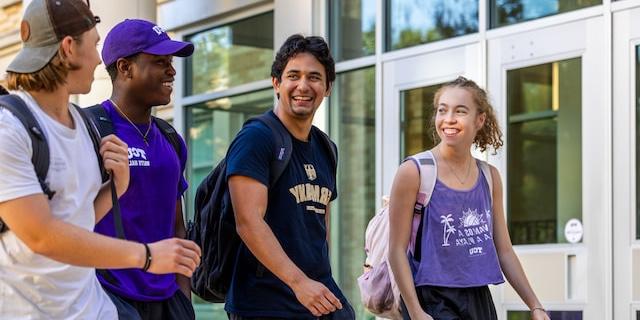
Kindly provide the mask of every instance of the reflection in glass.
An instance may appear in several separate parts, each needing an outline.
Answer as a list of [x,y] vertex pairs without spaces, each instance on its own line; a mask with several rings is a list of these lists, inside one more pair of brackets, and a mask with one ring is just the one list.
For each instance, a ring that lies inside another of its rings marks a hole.
[[[548,311],[550,319],[567,320],[583,320],[582,311]],[[527,320],[531,319],[531,313],[528,311],[507,311],[507,320]]]
[[582,219],[581,112],[581,58],[573,59],[507,71],[508,142],[507,207],[509,230],[513,244],[566,243],[563,235],[565,223],[572,218]]
[[499,27],[548,16],[571,11],[595,5],[601,4],[603,0],[489,0],[491,28]]
[[352,303],[357,314],[357,319],[365,319],[366,315],[360,302],[360,295],[356,280],[363,272],[362,265],[365,260],[364,245],[364,233],[369,220],[375,213],[375,166],[375,71],[374,67],[338,74],[330,101],[330,136],[337,144],[339,151],[338,183],[339,197],[331,205],[331,254],[333,274],[348,299]]
[[636,46],[636,55],[635,78],[636,84],[635,89],[636,97],[636,213],[636,239],[640,239],[640,151],[640,84],[640,46]]
[[400,135],[401,139],[400,143],[401,149],[401,160],[407,157],[425,150],[430,149],[435,145],[433,137],[433,99],[436,91],[441,85],[439,84],[430,86],[402,91],[400,97],[401,114]]
[[351,0],[347,1],[337,0],[332,0],[330,6],[330,14],[331,18],[330,27],[330,39],[332,52],[336,61],[341,61],[365,56],[374,54],[375,50],[376,0]]
[[186,59],[186,68],[185,95],[192,95],[222,90],[238,85],[259,80],[268,79],[270,75],[270,68],[274,53],[273,48],[274,41],[273,34],[273,11],[260,15],[208,30],[190,36],[186,39],[195,45],[194,55]]
[[403,48],[478,32],[478,0],[387,0],[386,21],[387,28],[385,47],[387,51]]
[[[189,152],[187,170],[187,177],[190,185],[186,195],[187,221],[192,221],[195,195],[197,188],[202,181],[225,155],[229,145],[246,120],[251,117],[262,113],[273,107],[273,89],[268,89],[250,93],[208,101],[203,103],[186,107],[186,141]],[[211,304],[193,295],[194,299],[192,303],[196,312],[196,319],[227,319],[226,313],[223,308],[225,304]]]
[[187,172],[190,185],[187,194],[188,203],[187,208],[189,217],[194,216],[192,211],[196,188],[215,166],[225,155],[230,143],[242,126],[245,120],[254,115],[262,114],[273,106],[273,93],[271,89],[267,89],[251,93],[208,101],[204,103],[186,107],[187,139],[187,144],[189,152],[189,160]]

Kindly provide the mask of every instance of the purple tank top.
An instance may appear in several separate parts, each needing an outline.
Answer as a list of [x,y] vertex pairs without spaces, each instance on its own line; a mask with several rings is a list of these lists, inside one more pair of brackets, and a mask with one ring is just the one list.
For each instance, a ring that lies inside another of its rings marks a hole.
[[453,190],[437,179],[430,201],[423,216],[423,228],[421,242],[421,262],[412,259],[414,275],[414,282],[416,286],[427,285],[450,287],[472,287],[503,283],[504,281],[493,240],[493,215],[489,188],[483,173],[479,169],[479,176],[475,185],[469,190]]

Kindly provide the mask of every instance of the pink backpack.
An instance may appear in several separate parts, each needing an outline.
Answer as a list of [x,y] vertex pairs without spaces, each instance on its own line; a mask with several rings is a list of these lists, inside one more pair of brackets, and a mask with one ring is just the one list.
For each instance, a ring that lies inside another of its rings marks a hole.
[[[367,310],[378,317],[393,319],[402,319],[400,307],[400,293],[388,263],[389,219],[388,197],[382,208],[370,221],[365,232],[365,251],[367,255],[365,263],[365,271],[358,279],[358,284],[360,291],[362,303]],[[420,180],[420,187],[418,193],[414,212],[410,242],[407,250],[410,255],[414,255],[417,234],[422,220],[422,214],[432,195],[437,176],[437,167],[432,152],[428,150],[406,158],[412,160],[419,166]],[[480,161],[480,168],[487,181],[492,195],[492,183],[489,165],[484,161]]]

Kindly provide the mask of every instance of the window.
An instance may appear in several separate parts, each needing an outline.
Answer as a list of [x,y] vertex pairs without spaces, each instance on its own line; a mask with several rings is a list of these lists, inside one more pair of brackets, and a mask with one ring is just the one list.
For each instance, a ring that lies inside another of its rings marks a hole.
[[423,151],[432,148],[435,144],[432,133],[433,123],[433,99],[436,91],[441,85],[440,84],[430,86],[402,91],[400,96],[401,116],[400,135],[401,139],[400,143],[401,149],[401,160],[409,156]]
[[195,45],[194,55],[186,59],[186,70],[185,95],[192,95],[223,90],[235,86],[255,81],[270,78],[270,67],[273,60],[274,52],[273,11],[195,34],[186,38]]
[[359,0],[349,1],[333,0],[330,4],[331,23],[330,32],[331,48],[334,55],[334,59],[339,62],[344,60],[356,58],[374,54],[375,50],[376,4],[376,0]]
[[331,249],[334,276],[358,315],[357,319],[364,319],[366,315],[360,302],[360,295],[356,278],[362,274],[362,264],[366,257],[363,249],[364,239],[364,232],[370,219],[375,213],[376,206],[375,191],[376,172],[375,167],[375,69],[371,67],[338,74],[330,101],[330,132],[339,149],[338,190],[340,195],[331,207]]
[[[549,317],[555,320],[581,320],[583,319],[582,315],[582,311],[548,311]],[[531,319],[530,312],[528,311],[507,311],[507,320],[527,320]]]
[[491,28],[495,28],[535,19],[597,5],[602,3],[602,0],[489,0]]
[[636,55],[635,78],[636,84],[635,88],[636,104],[636,239],[640,239],[640,187],[637,185],[640,181],[640,151],[640,129],[640,46],[636,46]]
[[188,208],[193,208],[196,188],[215,166],[225,155],[232,140],[239,131],[246,120],[252,116],[261,114],[273,107],[273,89],[267,89],[232,97],[218,99],[191,106],[186,109],[186,117],[188,132],[188,149],[190,153],[187,175],[191,186],[188,190]]
[[[186,172],[190,186],[185,196],[187,220],[192,220],[195,195],[198,186],[224,156],[231,142],[244,123],[249,117],[263,113],[272,108],[274,95],[272,87],[265,88],[263,81],[270,78],[270,69],[274,54],[274,42],[273,11],[261,14],[203,31],[186,37],[195,47],[194,54],[185,61],[185,95],[189,104],[184,107],[185,125],[185,137],[189,153]],[[222,304],[210,304],[194,296],[193,303],[197,319],[221,319],[227,317]],[[216,92],[214,98],[201,94]]]
[[386,0],[386,51],[394,50],[468,34],[478,32],[478,0]]
[[507,186],[508,193],[507,206],[509,229],[513,244],[566,243],[564,236],[564,226],[570,218],[582,219],[581,139],[581,58],[575,58],[556,62],[507,71],[507,100],[508,118],[507,139],[508,143],[507,154],[508,173]]

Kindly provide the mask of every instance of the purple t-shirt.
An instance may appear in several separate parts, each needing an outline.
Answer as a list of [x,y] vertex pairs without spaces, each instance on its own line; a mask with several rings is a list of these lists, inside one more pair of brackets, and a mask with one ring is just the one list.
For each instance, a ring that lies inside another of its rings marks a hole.
[[[146,145],[140,133],[125,119],[117,111],[109,100],[102,103],[112,121],[116,135],[128,144],[130,173],[130,182],[127,191],[120,199],[120,203],[125,237],[131,241],[150,243],[175,236],[176,203],[188,186],[183,174],[187,156],[184,141],[180,139],[182,145],[180,157],[157,126],[153,124],[147,138],[149,145]],[[110,279],[105,279],[98,273],[98,278],[102,285],[111,291],[123,297],[138,301],[157,301],[164,300],[172,296],[178,289],[175,274],[159,275],[144,272],[140,269],[122,269],[118,270],[109,270]],[[109,212],[95,227],[95,231],[102,234],[115,237],[115,231],[112,212]],[[148,125],[137,125],[142,134],[146,132]]]
[[490,192],[485,178],[481,170],[476,184],[469,190],[459,190],[451,189],[439,180],[436,181],[432,196],[426,208],[423,218],[423,230],[421,242],[421,259],[419,263],[412,258],[415,286],[428,285],[448,287],[473,287],[504,282],[493,240],[493,217]]

